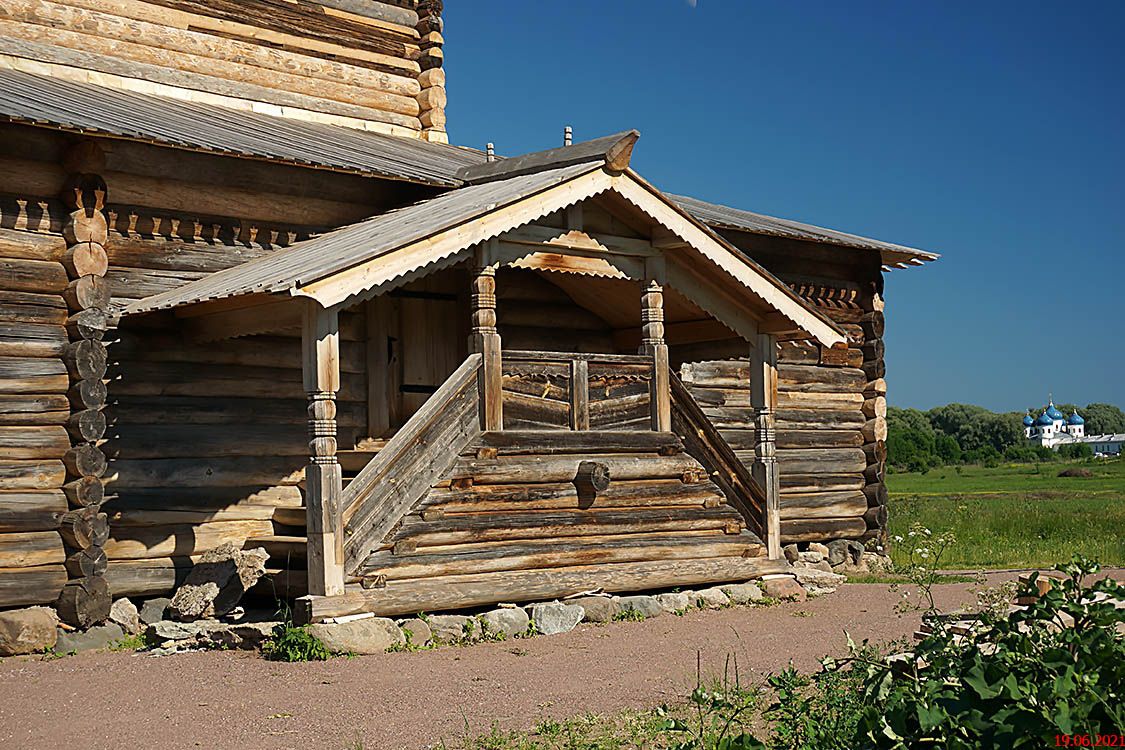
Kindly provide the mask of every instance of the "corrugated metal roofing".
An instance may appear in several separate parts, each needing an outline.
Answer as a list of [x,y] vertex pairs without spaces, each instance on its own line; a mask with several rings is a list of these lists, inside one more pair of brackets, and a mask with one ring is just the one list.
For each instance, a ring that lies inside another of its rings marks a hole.
[[605,162],[591,162],[463,188],[339,229],[187,284],[179,288],[134,302],[123,310],[126,315],[254,293],[283,293],[384,255],[601,167]]
[[760,234],[812,241],[853,248],[879,251],[886,265],[916,265],[939,258],[937,254],[790,220],[776,218],[712,203],[689,197],[667,194],[669,198],[698,219],[712,227],[722,229],[731,229]]
[[303,121],[71,81],[16,70],[0,69],[0,119],[85,133],[132,139],[192,150],[279,161],[292,164],[450,187],[462,184],[455,174],[460,168],[483,162],[485,155],[467,149],[339,126]]

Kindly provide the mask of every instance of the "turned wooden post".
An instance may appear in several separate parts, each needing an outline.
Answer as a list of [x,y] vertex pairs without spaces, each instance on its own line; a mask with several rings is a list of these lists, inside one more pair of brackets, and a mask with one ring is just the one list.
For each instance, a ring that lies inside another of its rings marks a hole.
[[776,456],[776,442],[775,421],[778,398],[777,347],[774,336],[767,334],[759,334],[750,354],[751,403],[757,413],[755,459],[751,473],[766,492],[766,515],[765,522],[767,550],[770,559],[779,559],[781,555],[779,474]]
[[478,379],[480,399],[480,424],[483,431],[502,431],[502,377],[501,340],[497,331],[495,265],[492,261],[494,247],[490,245],[479,249],[475,257],[472,285],[471,303],[472,307],[472,330],[469,343],[469,351],[482,354],[482,366]]
[[663,297],[664,269],[661,257],[646,259],[646,280],[642,296],[642,342],[639,352],[653,357],[653,376],[650,382],[651,426],[654,431],[665,432],[671,431],[670,385],[668,357],[668,348],[664,339],[664,320]]
[[311,300],[306,303],[303,319],[302,341],[304,386],[308,396],[308,414],[310,462],[306,469],[306,495],[308,594],[326,596],[344,594],[343,547],[340,500],[342,492],[342,472],[336,456],[336,394],[340,386],[338,313],[333,309],[328,311]]

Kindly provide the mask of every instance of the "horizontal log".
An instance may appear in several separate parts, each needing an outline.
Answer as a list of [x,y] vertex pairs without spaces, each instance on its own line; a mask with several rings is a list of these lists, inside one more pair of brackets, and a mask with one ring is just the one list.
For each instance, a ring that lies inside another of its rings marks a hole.
[[0,227],[0,257],[17,259],[61,262],[66,252],[66,242],[62,236],[25,231]]
[[628,481],[612,480],[609,487],[588,504],[581,501],[575,485],[571,482],[525,485],[477,485],[466,489],[444,488],[433,488],[418,505],[416,511],[436,510],[448,514],[473,513],[511,513],[550,510],[575,510],[592,508],[612,508],[662,506],[714,507],[723,502],[722,496],[711,482],[687,484],[678,479]]
[[65,567],[72,578],[102,577],[106,573],[108,566],[108,559],[102,547],[87,547],[89,548],[74,551],[66,557]]
[[28,292],[0,291],[0,321],[11,324],[58,325],[64,324],[67,318],[67,305],[59,294],[40,294]]
[[0,492],[0,532],[50,531],[59,529],[62,515],[68,510],[67,501],[63,493],[57,490],[43,491],[8,491]]
[[34,567],[0,569],[0,607],[11,607],[42,604],[53,604],[58,598],[68,578],[67,571],[62,564]]
[[108,257],[102,244],[94,242],[80,242],[69,247],[62,263],[71,278],[76,278],[84,276],[104,276],[108,268]]
[[92,442],[101,439],[105,433],[107,425],[106,418],[103,412],[99,410],[83,410],[72,414],[67,422],[66,430],[70,437],[79,442]]
[[62,486],[66,477],[66,468],[61,460],[0,460],[0,485],[6,490],[33,489],[56,489]]
[[65,351],[69,341],[66,329],[62,326],[27,323],[0,322],[0,356],[17,357],[61,357]]
[[[211,398],[192,396],[120,396],[106,411],[110,421],[130,431],[141,425],[164,425],[171,434],[181,425],[235,425],[258,424],[307,425],[307,405],[305,399],[227,398]],[[349,427],[366,426],[366,411],[364,403],[337,402],[337,426],[341,429]]]
[[122,489],[121,493],[108,500],[103,509],[108,512],[116,510],[167,510],[202,511],[221,510],[244,504],[277,508],[299,508],[303,511],[303,490],[297,485],[283,485],[272,487],[251,486],[241,487],[201,487],[183,486],[152,488],[138,488]]
[[589,537],[535,544],[514,544],[496,545],[470,551],[452,551],[436,554],[422,552],[398,556],[389,551],[376,552],[366,558],[357,572],[359,576],[384,576],[389,581],[503,571],[514,571],[626,562],[732,557],[737,558],[758,557],[763,550],[760,541],[751,534],[733,536],[715,534],[680,538],[661,537],[652,535],[637,537]]
[[49,426],[0,426],[0,454],[10,459],[60,459],[70,448],[70,440],[64,428]]
[[839,393],[861,393],[868,379],[862,370],[853,368],[825,367],[801,365],[780,364],[778,368],[779,390],[806,392]]
[[295,605],[294,616],[298,622],[315,622],[326,618],[366,612],[388,615],[476,607],[500,601],[523,602],[565,597],[585,591],[600,589],[614,593],[753,579],[768,574],[784,572],[788,566],[784,561],[773,561],[760,558],[712,558],[700,560],[674,560],[575,566],[534,571],[485,573],[388,583],[385,588],[367,589],[351,587],[340,597],[303,597]]
[[883,483],[885,476],[885,464],[881,462],[870,464],[864,471],[864,477],[866,482],[870,484]]
[[822,542],[838,539],[857,539],[867,531],[867,524],[861,516],[852,518],[825,518],[782,520],[781,527],[782,544],[791,544],[805,542]]
[[852,491],[809,493],[789,493],[781,495],[780,504],[783,520],[821,518],[860,517],[867,511],[867,499],[861,491]]
[[298,457],[277,459],[253,457],[220,457],[207,459],[180,458],[141,460],[114,460],[107,475],[109,490],[120,493],[127,489],[144,488],[208,487],[212,488],[233,487],[295,485],[303,481],[307,458]]
[[[169,362],[205,365],[229,365],[301,370],[301,345],[298,337],[271,336],[254,336],[197,344],[186,343],[181,332],[153,332],[121,331],[113,345],[113,357],[120,361]],[[345,341],[340,348],[340,368],[345,373],[366,373],[365,345]]]
[[0,394],[41,394],[66,393],[70,382],[65,365],[61,359],[0,357]]
[[63,425],[69,418],[69,402],[64,395],[16,395],[0,395],[0,425]]
[[225,426],[219,429],[208,425],[138,425],[118,423],[107,435],[107,441],[103,447],[105,453],[111,457],[131,460],[161,458],[186,451],[198,458],[233,456],[296,457],[309,455],[307,428],[297,425],[261,425]]
[[250,537],[273,535],[273,523],[268,520],[253,520],[249,521],[226,521],[195,525],[187,524],[153,527],[118,526],[111,528],[110,538],[105,545],[105,550],[110,559],[110,568],[114,568],[114,561],[121,559],[141,559],[198,555],[226,543],[235,543],[241,547]]
[[559,511],[518,514],[493,514],[487,513],[447,516],[435,521],[425,521],[408,516],[394,537],[394,541],[409,540],[421,547],[475,542],[554,538],[575,536],[625,534],[663,531],[726,530],[732,534],[742,530],[742,518],[732,507],[724,506],[715,509],[693,508],[664,508],[589,510],[573,512]]
[[861,318],[860,321],[865,337],[871,339],[881,339],[885,331],[885,316],[883,311],[879,310],[865,312]]
[[[196,365],[185,367],[169,363],[145,362],[130,362],[111,367],[109,373],[114,382],[113,391],[115,396],[199,396],[215,398],[244,398],[305,399],[306,395],[299,370],[259,367],[216,365]],[[346,373],[341,376],[341,388],[337,395],[338,401],[359,402],[366,400],[366,378],[360,374]]]
[[274,506],[244,503],[210,510],[198,509],[173,509],[162,506],[156,509],[117,509],[113,501],[103,506],[113,528],[128,527],[199,525],[218,522],[237,521],[274,520],[278,509]]
[[62,539],[57,531],[0,533],[0,568],[18,568],[57,564],[62,564],[66,558]]
[[695,460],[685,455],[665,457],[653,454],[590,454],[583,456],[513,456],[494,459],[461,459],[447,478],[453,480],[472,479],[475,484],[527,484],[573,481],[580,460],[589,460],[607,464],[611,476],[618,480],[683,478],[697,475],[702,469]]
[[861,393],[823,393],[783,392],[779,391],[777,405],[779,413],[792,409],[797,410],[862,410],[864,399]]
[[790,472],[780,471],[781,494],[828,491],[862,490],[865,484],[863,477],[860,473],[842,474],[798,474]]
[[833,430],[825,429],[803,430],[787,429],[777,431],[776,445],[779,449],[798,448],[857,448],[863,446],[863,439],[859,430]]
[[5,258],[0,258],[0,290],[30,292],[42,294],[61,293],[65,291],[69,282],[66,270],[59,262]]
[[121,597],[135,597],[169,595],[184,583],[194,564],[193,558],[189,557],[169,557],[133,560],[113,560],[109,565],[105,575],[114,599]]
[[683,445],[680,439],[671,433],[647,432],[579,431],[528,431],[508,430],[499,432],[484,432],[480,439],[481,446],[496,449],[499,455],[538,454],[542,455],[593,452],[657,453],[663,455],[674,455],[683,452]]
[[[866,459],[861,449],[844,448],[777,449],[777,457],[781,476],[788,474],[806,475],[819,474],[828,474],[833,475],[855,473],[860,479],[863,470],[866,466]],[[752,454],[737,450],[738,457],[745,462],[753,459]]]

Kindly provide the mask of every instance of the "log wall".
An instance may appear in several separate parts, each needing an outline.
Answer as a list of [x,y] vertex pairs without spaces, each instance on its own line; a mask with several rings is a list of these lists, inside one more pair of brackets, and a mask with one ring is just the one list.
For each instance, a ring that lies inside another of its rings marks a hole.
[[94,78],[101,85],[295,118],[446,142],[441,0],[398,2],[327,0],[317,3],[294,3],[283,0],[124,0],[7,0],[0,8],[0,65],[82,82]]
[[[781,337],[779,344],[779,398],[777,418],[777,447],[781,486],[782,535],[784,544],[845,538],[885,544],[888,494],[883,483],[886,451],[886,390],[883,333],[882,277],[877,255],[805,243],[774,240],[731,232],[727,236],[779,277],[848,335],[848,346],[828,350],[808,342]],[[755,436],[748,381],[748,361],[732,355],[746,347],[741,341],[735,340],[671,349],[693,394],[730,444],[747,463],[753,462]]]

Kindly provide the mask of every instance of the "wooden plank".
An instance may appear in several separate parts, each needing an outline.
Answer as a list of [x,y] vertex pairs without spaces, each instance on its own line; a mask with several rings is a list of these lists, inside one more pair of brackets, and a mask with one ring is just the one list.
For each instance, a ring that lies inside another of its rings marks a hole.
[[570,426],[573,431],[590,430],[589,381],[588,362],[584,360],[572,360],[570,378]]
[[492,546],[472,551],[454,551],[439,553],[421,552],[398,556],[389,551],[380,551],[368,556],[357,573],[362,576],[384,575],[388,581],[502,571],[513,571],[625,562],[728,557],[741,558],[760,556],[762,546],[755,536],[747,534],[734,536],[719,533],[712,535],[675,538],[655,535],[615,537],[581,537],[538,544],[517,543]]
[[53,604],[58,598],[68,578],[67,571],[62,564],[32,567],[0,569],[0,606],[9,607],[43,604]]
[[247,521],[225,521],[200,524],[181,524],[165,526],[125,526],[111,527],[111,535],[104,547],[112,568],[115,560],[177,557],[197,555],[229,542],[234,542],[240,546],[249,538],[273,534],[273,523],[269,520],[251,520]]
[[515,513],[549,510],[574,510],[596,508],[633,508],[673,506],[715,507],[724,500],[710,480],[687,484],[678,479],[656,479],[623,481],[611,479],[609,487],[592,500],[580,497],[573,482],[512,485],[478,485],[468,488],[433,488],[414,510],[423,513],[431,509],[443,514],[502,512]]
[[702,471],[698,462],[689,455],[661,456],[654,454],[587,453],[580,456],[557,455],[553,456],[523,455],[488,458],[461,458],[446,476],[451,480],[472,479],[474,484],[508,484],[562,482],[573,481],[579,462],[585,460],[606,464],[612,478],[624,480],[645,479],[666,479],[694,477]]
[[66,557],[62,539],[58,531],[25,531],[13,533],[0,533],[0,568],[18,568],[58,564],[63,563]]
[[560,598],[587,591],[599,589],[614,593],[754,579],[763,575],[785,572],[788,566],[784,561],[772,561],[760,558],[713,558],[698,560],[676,560],[590,565],[517,572],[499,572],[440,577],[407,582],[389,582],[385,588],[364,590],[358,587],[349,587],[344,596],[330,598],[308,597],[298,600],[293,616],[300,622],[315,622],[327,618],[367,612],[388,615],[476,607],[500,601],[521,602]]

